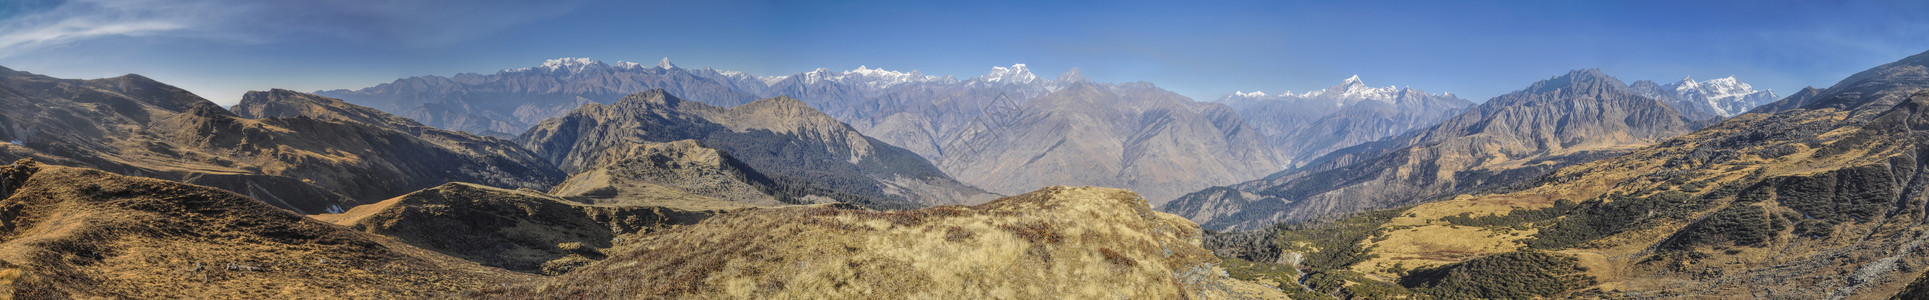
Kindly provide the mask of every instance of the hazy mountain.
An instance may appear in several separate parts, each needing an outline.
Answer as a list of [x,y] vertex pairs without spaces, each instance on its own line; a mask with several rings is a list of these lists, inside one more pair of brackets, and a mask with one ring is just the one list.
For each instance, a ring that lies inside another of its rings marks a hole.
[[1718,117],[1731,117],[1748,111],[1753,108],[1776,100],[1777,96],[1771,90],[1756,91],[1748,84],[1739,82],[1734,76],[1698,82],[1689,77],[1678,82],[1662,85],[1649,80],[1636,81],[1630,86],[1636,94],[1670,103],[1675,109],[1691,119],[1700,120]]
[[608,160],[625,158],[611,153],[648,153],[610,150],[693,139],[706,148],[720,150],[762,176],[744,178],[750,185],[757,186],[784,203],[809,203],[833,200],[880,208],[904,208],[931,205],[970,203],[989,200],[991,195],[955,181],[915,154],[870,138],[795,99],[784,97],[764,99],[727,109],[696,102],[687,102],[660,89],[630,95],[612,105],[588,104],[561,118],[544,121],[517,139],[525,146],[572,174],[603,166]]
[[0,69],[0,140],[12,141],[0,146],[0,158],[33,157],[50,164],[93,167],[124,174],[157,177],[227,189],[301,212],[314,213],[387,198],[450,181],[466,181],[506,187],[544,188],[559,181],[563,175],[547,163],[505,141],[419,126],[406,120],[329,99],[285,91],[249,93],[237,107],[261,119],[252,119],[237,115],[189,92],[136,75],[90,80],[68,80]]
[[1536,83],[1523,90],[1496,97],[1467,112],[1435,126],[1384,140],[1340,150],[1315,160],[1307,166],[1281,172],[1260,180],[1190,194],[1166,205],[1164,210],[1188,217],[1208,228],[1256,228],[1282,221],[1294,221],[1335,214],[1413,204],[1452,194],[1500,187],[1539,176],[1560,167],[1612,156],[1687,132],[1697,125],[1660,101],[1632,94],[1627,85],[1596,70],[1580,70]]
[[[1217,104],[1198,103],[1147,84],[1114,85],[1088,82],[1076,68],[1054,79],[1037,76],[1024,64],[993,68],[985,75],[963,79],[864,67],[846,71],[820,69],[791,75],[759,77],[737,72],[680,68],[665,61],[654,68],[620,62],[612,66],[588,59],[558,59],[537,67],[505,70],[490,76],[466,74],[454,78],[418,77],[360,90],[320,92],[384,109],[409,110],[404,115],[438,127],[477,131],[464,120],[488,120],[496,131],[521,128],[542,118],[563,116],[571,108],[590,103],[610,104],[616,99],[607,93],[663,86],[679,97],[720,107],[744,105],[750,97],[787,97],[809,105],[863,134],[916,153],[963,182],[1010,195],[1053,184],[1113,186],[1137,190],[1159,202],[1199,188],[1248,180],[1283,169],[1282,157],[1239,116]],[[1371,129],[1371,133],[1336,130],[1323,135],[1308,134],[1306,148],[1333,148],[1371,138],[1406,123],[1428,122],[1427,117],[1373,105],[1362,105],[1358,113],[1339,115],[1321,124]],[[1068,135],[1045,128],[1006,128],[1025,115],[1065,121],[1069,118],[1117,117],[1123,119],[1090,119],[1109,123],[1087,135]],[[1081,84],[1097,86],[1106,92],[1082,94],[1105,99],[1079,99],[1082,105],[1032,104],[1035,99]],[[1038,169],[1032,157],[1049,152],[1046,157],[1065,157],[1088,162]],[[1015,142],[995,141],[981,135],[1031,130],[1043,134]],[[504,85],[529,82],[544,83],[515,91],[477,96],[478,91],[508,90]],[[1051,149],[1061,139],[1108,149]],[[430,109],[465,107],[458,113],[426,112]],[[1001,165],[994,174],[982,172],[980,165]],[[1397,97],[1386,100],[1403,105],[1416,101]],[[696,91],[700,96],[683,97],[682,91]],[[1149,140],[1172,145],[1150,147]],[[1180,152],[1177,145],[1194,145]]]
[[423,76],[399,79],[393,82],[355,90],[317,91],[318,95],[340,98],[358,104],[397,114],[439,128],[497,136],[511,136],[542,120],[559,116],[587,103],[611,103],[626,95],[653,89],[666,89],[678,95],[716,105],[736,106],[758,98],[749,88],[755,88],[758,81],[740,73],[682,69],[669,63],[667,58],[655,67],[620,61],[613,65],[584,58],[561,58],[547,61],[536,67],[507,69],[488,75],[465,73],[451,77]]
[[1448,93],[1430,94],[1414,88],[1371,87],[1362,82],[1357,75],[1327,89],[1294,94],[1289,91],[1273,95],[1262,92],[1236,92],[1220,100],[1242,116],[1288,158],[1288,166],[1302,166],[1314,159],[1336,150],[1400,134],[1410,130],[1432,126],[1464,112],[1475,104]]
[[1826,89],[1810,89],[1717,124],[1616,157],[1564,168],[1521,187],[1494,194],[1474,194],[1408,208],[1369,213],[1326,225],[1293,227],[1279,233],[1282,246],[1305,242],[1308,232],[1352,232],[1317,242],[1334,248],[1290,250],[1287,256],[1318,257],[1345,255],[1347,259],[1312,261],[1301,267],[1367,273],[1342,280],[1307,285],[1388,286],[1365,278],[1396,278],[1401,286],[1439,298],[1494,298],[1483,292],[1536,290],[1604,298],[1756,298],[1779,299],[1912,299],[1925,289],[1923,248],[1926,213],[1923,186],[1926,137],[1919,130],[1929,122],[1929,51],[1858,73]]
[[953,138],[943,147],[939,165],[964,181],[1004,194],[1056,184],[1073,184],[1130,188],[1157,204],[1184,193],[1217,184],[1225,184],[1256,178],[1283,168],[1279,155],[1224,104],[1193,102],[1184,97],[1143,82],[1117,85],[1076,81],[1018,106],[1010,115],[967,126],[967,131]]
[[1129,188],[1159,204],[1189,190],[1255,178],[1282,169],[1281,156],[1237,115],[1221,104],[1197,102],[1147,83],[1114,84],[1089,82],[1077,68],[1050,80],[1035,74],[1023,63],[1007,67],[995,67],[984,75],[963,80],[926,76],[919,80],[889,80],[862,99],[839,94],[800,93],[792,95],[880,140],[918,153],[961,181],[1001,193],[1018,193],[1052,185],[1090,185]]
[[419,298],[530,280],[530,276],[506,272],[318,221],[227,191],[163,180],[116,175],[96,170],[54,166],[33,167],[16,164],[0,166],[0,238],[0,296],[16,299],[66,299],[73,298],[146,299],[182,298],[209,299],[318,298]]
[[792,207],[752,210],[722,214],[700,223],[638,238],[633,247],[564,275],[503,288],[471,291],[464,298],[756,298],[977,298],[989,295],[1022,299],[1085,298],[1285,299],[1286,295],[1273,287],[1234,280],[1218,267],[1220,260],[1198,246],[1199,228],[1181,218],[1152,210],[1138,195],[1118,189],[1055,187],[970,207],[952,206],[893,212],[872,212],[819,207]]

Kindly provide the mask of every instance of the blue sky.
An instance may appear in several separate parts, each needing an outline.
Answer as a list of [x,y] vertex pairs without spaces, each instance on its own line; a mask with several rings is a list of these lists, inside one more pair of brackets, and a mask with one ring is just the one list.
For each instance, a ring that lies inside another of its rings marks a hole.
[[1355,73],[1374,86],[1401,85],[1482,101],[1572,69],[1599,68],[1626,81],[1736,76],[1745,82],[1786,95],[1804,86],[1827,86],[1852,73],[1929,49],[1929,3],[1918,1],[1300,1],[1211,2],[1191,1],[632,1],[62,0],[0,0],[0,66],[66,78],[95,78],[137,73],[180,86],[222,104],[233,104],[245,90],[360,88],[408,76],[481,72],[536,65],[549,58],[582,57],[650,63],[664,56],[685,67],[711,67],[768,75],[792,74],[822,67],[846,71],[859,65],[964,77],[981,75],[993,67],[1023,62],[1047,79],[1076,66],[1097,81],[1147,81],[1200,100],[1212,100],[1236,90],[1299,91],[1325,88]]

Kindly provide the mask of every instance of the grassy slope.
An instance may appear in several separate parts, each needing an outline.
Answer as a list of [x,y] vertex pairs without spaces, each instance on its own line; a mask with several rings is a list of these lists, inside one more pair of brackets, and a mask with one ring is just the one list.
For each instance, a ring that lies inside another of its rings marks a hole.
[[1142,197],[1117,189],[1056,187],[971,207],[945,206],[898,212],[876,212],[815,207],[759,209],[724,215],[643,238],[632,251],[614,254],[611,258],[539,284],[476,292],[469,296],[516,298],[577,298],[650,297],[738,298],[752,296],[772,298],[1102,298],[1245,297],[1282,298],[1278,291],[1225,278],[1216,266],[1219,261],[1199,246],[1199,228],[1182,218],[1151,210]]

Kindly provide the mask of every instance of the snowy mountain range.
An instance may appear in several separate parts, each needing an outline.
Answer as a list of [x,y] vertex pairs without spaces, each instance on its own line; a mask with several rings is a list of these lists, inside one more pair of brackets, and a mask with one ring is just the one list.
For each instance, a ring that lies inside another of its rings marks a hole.
[[[1302,93],[1295,93],[1286,91],[1272,96],[1261,91],[1248,92],[1238,91],[1221,99],[1222,102],[1282,100],[1294,101],[1315,100],[1323,102],[1330,102],[1336,106],[1342,106],[1355,102],[1366,100],[1371,100],[1389,103],[1396,102],[1403,95],[1415,89],[1392,86],[1380,87],[1372,87],[1365,84],[1357,74],[1344,80],[1340,84],[1321,90],[1309,91]],[[1456,97],[1450,93],[1428,94],[1421,94],[1433,97]]]
[[1697,119],[1705,119],[1711,117],[1730,117],[1743,113],[1757,106],[1775,101],[1780,98],[1771,90],[1755,90],[1751,85],[1741,82],[1733,76],[1704,81],[1695,81],[1691,76],[1674,83],[1660,84],[1650,81],[1638,81],[1630,85],[1636,94],[1670,103],[1685,115]]
[[1448,93],[1430,94],[1416,88],[1391,86],[1375,87],[1367,85],[1356,75],[1345,79],[1339,84],[1325,89],[1296,93],[1289,91],[1273,94],[1257,91],[1251,92],[1237,91],[1218,100],[1230,106],[1287,155],[1291,165],[1296,166],[1333,151],[1432,125],[1464,111],[1474,103]]

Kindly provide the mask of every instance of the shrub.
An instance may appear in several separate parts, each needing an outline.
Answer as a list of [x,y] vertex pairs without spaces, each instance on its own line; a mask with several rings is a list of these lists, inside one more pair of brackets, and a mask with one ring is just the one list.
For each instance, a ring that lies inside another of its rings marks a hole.
[[1281,249],[1303,253],[1307,255],[1300,265],[1317,269],[1340,269],[1375,257],[1361,246],[1361,242],[1379,233],[1381,226],[1400,214],[1405,209],[1391,209],[1360,213],[1331,222],[1316,224],[1287,224],[1275,225],[1279,236],[1275,243]]
[[1400,280],[1400,285],[1410,288],[1414,292],[1442,299],[1519,299],[1552,298],[1563,293],[1596,284],[1596,279],[1584,274],[1586,268],[1579,265],[1579,260],[1572,256],[1536,251],[1506,253],[1477,258],[1463,262],[1415,270]]
[[1513,227],[1524,224],[1544,222],[1558,218],[1568,213],[1580,205],[1564,198],[1556,201],[1552,206],[1529,210],[1516,208],[1505,215],[1489,215],[1472,218],[1471,213],[1465,213],[1455,216],[1449,216],[1442,219],[1453,225],[1489,227]]
[[1583,202],[1573,209],[1572,213],[1542,230],[1533,237],[1522,241],[1530,247],[1541,249],[1558,249],[1570,247],[1644,225],[1654,220],[1681,220],[1708,209],[1714,200],[1703,197],[1698,198],[1679,191],[1664,191],[1641,197],[1635,197],[1617,193]]
[[1752,205],[1732,205],[1700,219],[1679,231],[1661,244],[1664,249],[1675,250],[1686,250],[1698,245],[1718,245],[1731,242],[1736,246],[1763,246],[1776,232],[1772,231],[1770,217],[1761,207]]

